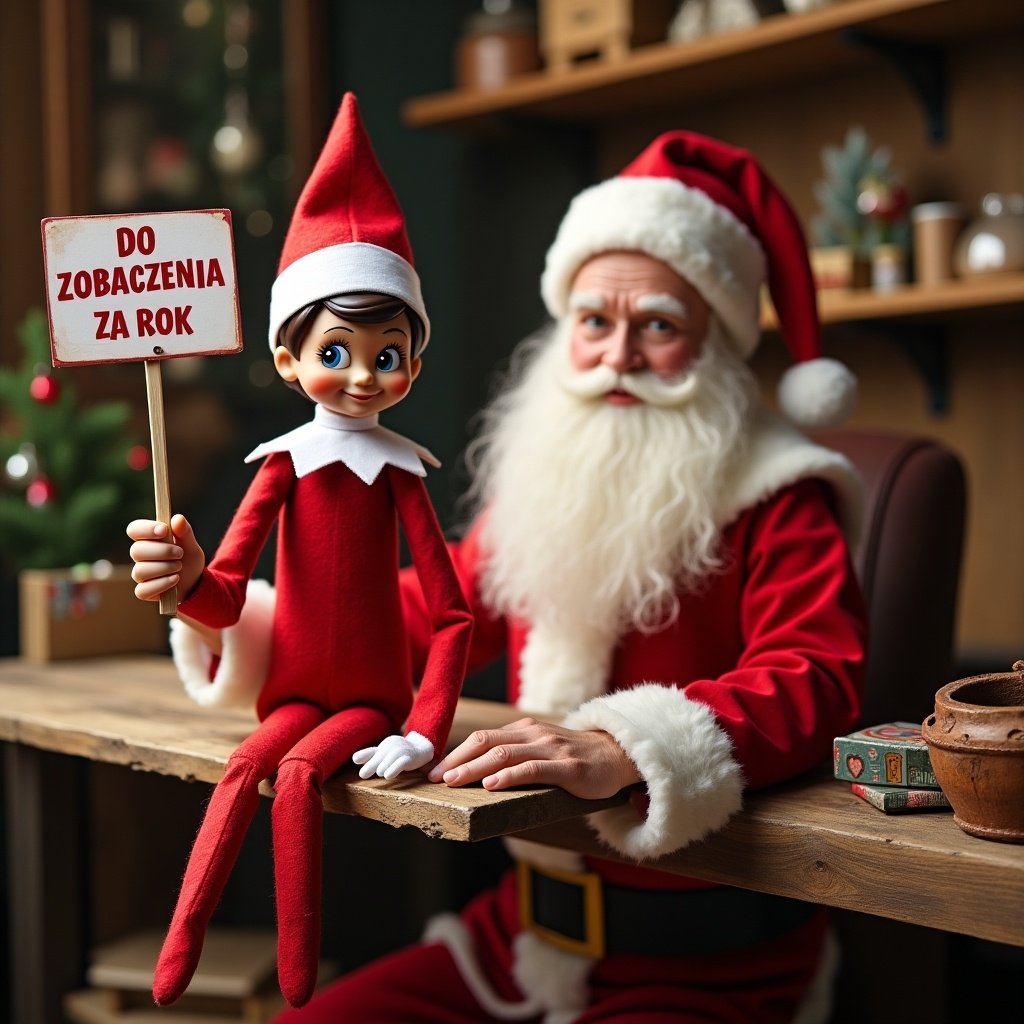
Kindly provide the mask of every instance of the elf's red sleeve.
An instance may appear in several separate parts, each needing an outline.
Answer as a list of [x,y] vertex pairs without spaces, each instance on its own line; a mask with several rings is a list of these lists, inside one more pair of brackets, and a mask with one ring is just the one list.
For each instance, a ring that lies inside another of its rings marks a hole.
[[[482,516],[474,522],[463,541],[448,544],[448,552],[462,591],[473,617],[474,625],[466,672],[471,673],[492,662],[505,653],[508,645],[507,619],[492,613],[481,600],[478,588],[478,576],[483,559],[480,539],[484,520]],[[428,652],[431,631],[428,608],[418,576],[411,567],[400,572],[401,597],[414,670],[418,674],[422,672]]]
[[233,517],[213,559],[204,570],[197,584],[179,608],[183,614],[213,628],[224,628],[237,623],[245,598],[247,585],[263,547],[295,480],[291,459],[287,453],[272,453],[264,460]]
[[411,553],[424,601],[429,633],[418,693],[406,723],[406,731],[416,731],[431,741],[437,754],[442,752],[448,737],[465,674],[473,627],[473,620],[448,553],[443,535],[422,479],[405,471],[388,467],[390,481],[402,527]]

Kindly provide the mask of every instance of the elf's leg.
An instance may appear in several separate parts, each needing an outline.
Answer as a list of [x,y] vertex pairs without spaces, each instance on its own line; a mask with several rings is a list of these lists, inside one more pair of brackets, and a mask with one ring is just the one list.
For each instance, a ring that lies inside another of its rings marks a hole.
[[272,774],[281,758],[304,736],[314,730],[324,717],[324,711],[310,704],[297,702],[276,708],[229,758],[223,777],[214,790],[189,858],[174,914],[155,969],[153,989],[154,1000],[161,1005],[172,1003],[180,997],[190,982],[199,960],[208,923],[225,886],[259,802],[259,782]]
[[351,759],[352,753],[394,731],[394,724],[379,710],[357,706],[334,714],[295,746],[279,766],[275,784],[276,793],[272,813],[278,936],[278,976],[282,993],[294,1007],[307,1003],[314,989],[319,958],[322,854],[322,807],[321,788],[324,782]]

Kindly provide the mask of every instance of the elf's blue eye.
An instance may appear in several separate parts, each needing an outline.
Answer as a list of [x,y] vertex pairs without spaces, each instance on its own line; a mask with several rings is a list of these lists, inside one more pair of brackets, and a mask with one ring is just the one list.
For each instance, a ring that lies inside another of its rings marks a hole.
[[332,344],[325,347],[320,354],[320,358],[323,366],[330,369],[340,369],[349,367],[351,361],[349,353],[342,345]]
[[377,370],[381,372],[392,372],[398,369],[402,361],[401,353],[399,349],[394,346],[388,346],[381,351],[377,356],[375,365]]

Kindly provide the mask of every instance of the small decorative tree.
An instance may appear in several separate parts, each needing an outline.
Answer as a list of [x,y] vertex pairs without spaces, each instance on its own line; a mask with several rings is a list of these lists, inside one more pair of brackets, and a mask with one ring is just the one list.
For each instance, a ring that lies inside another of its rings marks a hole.
[[891,164],[891,153],[884,147],[875,148],[866,132],[861,127],[850,127],[842,146],[825,146],[821,153],[826,177],[815,185],[814,192],[822,210],[812,219],[811,229],[815,244],[822,246],[846,245],[857,257],[868,259],[878,245],[890,243],[908,248],[910,231],[907,216],[907,194]]
[[144,508],[149,462],[149,449],[133,440],[128,429],[131,412],[126,403],[108,402],[80,408],[70,384],[51,367],[47,321],[43,311],[33,310],[18,327],[25,355],[18,369],[0,368],[0,462],[4,474],[0,486],[0,557],[6,570],[67,567],[99,557],[106,539],[123,531],[121,525]]

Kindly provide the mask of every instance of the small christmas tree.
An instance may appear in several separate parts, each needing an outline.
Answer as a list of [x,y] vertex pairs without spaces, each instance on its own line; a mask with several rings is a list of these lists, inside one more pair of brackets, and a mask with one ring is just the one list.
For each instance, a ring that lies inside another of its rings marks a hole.
[[42,311],[33,310],[18,327],[25,354],[19,369],[0,368],[0,464],[5,472],[0,489],[0,556],[6,570],[67,567],[100,557],[105,539],[123,532],[122,524],[144,511],[149,450],[131,439],[127,427],[132,412],[126,403],[107,402],[80,409],[69,382],[51,367],[47,321]]
[[847,245],[859,256],[867,259],[879,244],[890,243],[906,247],[909,243],[909,225],[906,218],[907,202],[906,193],[891,165],[891,153],[884,147],[874,148],[871,139],[861,127],[850,127],[843,146],[825,146],[821,153],[826,179],[815,184],[814,192],[822,211],[812,219],[811,228],[815,244],[822,246]]

